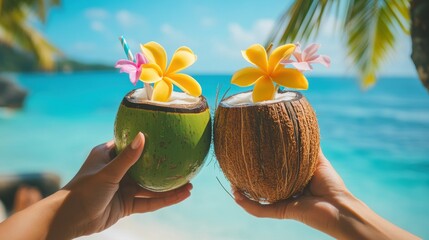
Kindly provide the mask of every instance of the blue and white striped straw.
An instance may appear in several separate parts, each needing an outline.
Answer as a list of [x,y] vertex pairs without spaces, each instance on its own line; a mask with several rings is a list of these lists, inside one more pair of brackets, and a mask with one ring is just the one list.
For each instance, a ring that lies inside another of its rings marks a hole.
[[124,37],[122,35],[119,39],[121,43],[125,53],[127,56],[128,60],[132,61],[136,61],[134,59],[134,57]]
[[[122,35],[119,39],[126,55],[127,55],[128,60],[135,62],[135,60],[133,55],[124,37]],[[148,100],[151,100],[152,94],[152,88],[149,83],[144,83],[144,88],[145,88]]]

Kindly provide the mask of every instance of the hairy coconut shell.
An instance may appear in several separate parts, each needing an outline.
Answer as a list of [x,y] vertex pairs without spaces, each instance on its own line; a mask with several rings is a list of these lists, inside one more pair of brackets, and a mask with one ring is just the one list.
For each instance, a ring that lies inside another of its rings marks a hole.
[[257,201],[274,202],[288,198],[300,192],[310,180],[316,168],[320,140],[317,119],[314,111],[304,96],[300,92],[296,92],[295,99],[270,103],[238,105],[232,106],[224,103],[228,99],[222,100],[215,114],[214,135],[215,154],[222,170],[229,181],[236,187],[252,199]]

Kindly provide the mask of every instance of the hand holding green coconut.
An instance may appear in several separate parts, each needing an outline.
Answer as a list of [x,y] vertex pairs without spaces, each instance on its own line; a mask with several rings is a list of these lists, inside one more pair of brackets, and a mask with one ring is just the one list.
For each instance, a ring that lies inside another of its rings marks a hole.
[[149,191],[140,187],[126,175],[127,171],[139,158],[145,146],[144,134],[138,133],[130,145],[114,158],[114,152],[115,145],[113,141],[98,146],[93,149],[79,171],[71,181],[59,191],[27,208],[17,213],[0,223],[0,239],[69,239],[102,231],[114,224],[120,219],[131,214],[151,212],[183,201],[190,196],[191,184],[187,184],[175,190],[161,193]]
[[[129,174],[140,186],[153,191],[162,192],[178,188],[188,183],[197,173],[201,168],[210,147],[211,139],[211,120],[210,113],[206,99],[202,95],[202,90],[198,82],[190,76],[179,72],[193,64],[197,59],[190,48],[183,46],[177,49],[173,56],[169,65],[167,67],[167,55],[163,47],[155,41],[140,45],[142,52],[136,55],[137,62],[126,60],[120,60],[116,65],[121,71],[129,74],[131,82],[134,84],[139,80],[145,83],[145,88],[152,88],[151,83],[154,90],[140,89],[133,90],[125,96],[119,108],[115,123],[114,132],[117,152],[121,152],[138,132],[144,132],[147,142],[145,150],[138,161],[131,167]],[[173,84],[180,88],[183,92],[173,92]]]

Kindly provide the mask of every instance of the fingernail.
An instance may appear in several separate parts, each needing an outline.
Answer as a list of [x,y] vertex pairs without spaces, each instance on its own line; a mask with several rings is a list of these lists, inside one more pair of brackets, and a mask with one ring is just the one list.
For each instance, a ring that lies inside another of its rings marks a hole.
[[135,150],[139,148],[142,142],[141,138],[140,134],[141,136],[141,132],[139,132],[136,136],[131,144],[131,149]]

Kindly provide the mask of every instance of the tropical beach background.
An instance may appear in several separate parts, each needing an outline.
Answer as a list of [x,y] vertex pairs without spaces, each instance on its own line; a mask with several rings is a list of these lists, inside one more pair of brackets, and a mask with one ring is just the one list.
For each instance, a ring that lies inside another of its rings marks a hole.
[[[200,83],[212,109],[216,106],[215,98],[218,86],[222,94],[231,86],[229,82],[233,72],[247,65],[239,52],[254,43],[266,43],[276,25],[276,21],[294,1],[271,0],[269,4],[258,1],[219,1],[205,2],[188,0],[179,2],[163,1],[150,2],[136,1],[41,1],[54,5],[42,16],[38,7],[23,9],[27,17],[12,20],[43,35],[48,41],[39,40],[37,46],[47,45],[38,56],[36,47],[25,48],[23,44],[7,35],[7,26],[12,26],[3,11],[0,18],[0,71],[2,77],[10,79],[29,92],[22,109],[0,108],[0,174],[11,174],[27,172],[53,172],[59,174],[64,185],[72,178],[93,146],[112,139],[114,119],[122,97],[135,87],[129,83],[128,76],[112,68],[117,59],[126,58],[117,37],[124,34],[135,54],[139,49],[138,44],[154,40],[164,45],[170,56],[177,47],[184,45],[191,47],[198,56],[198,61],[188,70]],[[309,90],[303,92],[316,110],[320,127],[322,148],[351,191],[379,214],[390,221],[423,238],[429,238],[427,225],[429,212],[429,94],[420,81],[411,57],[411,37],[400,31],[395,32],[396,40],[391,51],[381,63],[376,62],[378,80],[369,90],[362,87],[360,65],[348,53],[344,38],[346,33],[336,26],[341,24],[341,16],[326,14],[326,19],[312,41],[322,43],[320,53],[331,56],[332,63],[329,69],[318,67],[307,75],[310,85]],[[238,207],[220,185],[216,177],[228,188],[228,184],[211,153],[201,171],[193,181],[194,187],[191,198],[178,205],[152,213],[132,216],[103,232],[83,239],[329,239],[328,236],[292,220],[255,219]],[[2,0],[0,12],[20,1]],[[233,86],[228,94],[244,90]],[[304,46],[311,42],[299,40]],[[49,50],[55,56],[50,59]],[[50,68],[54,71],[39,71]]]

